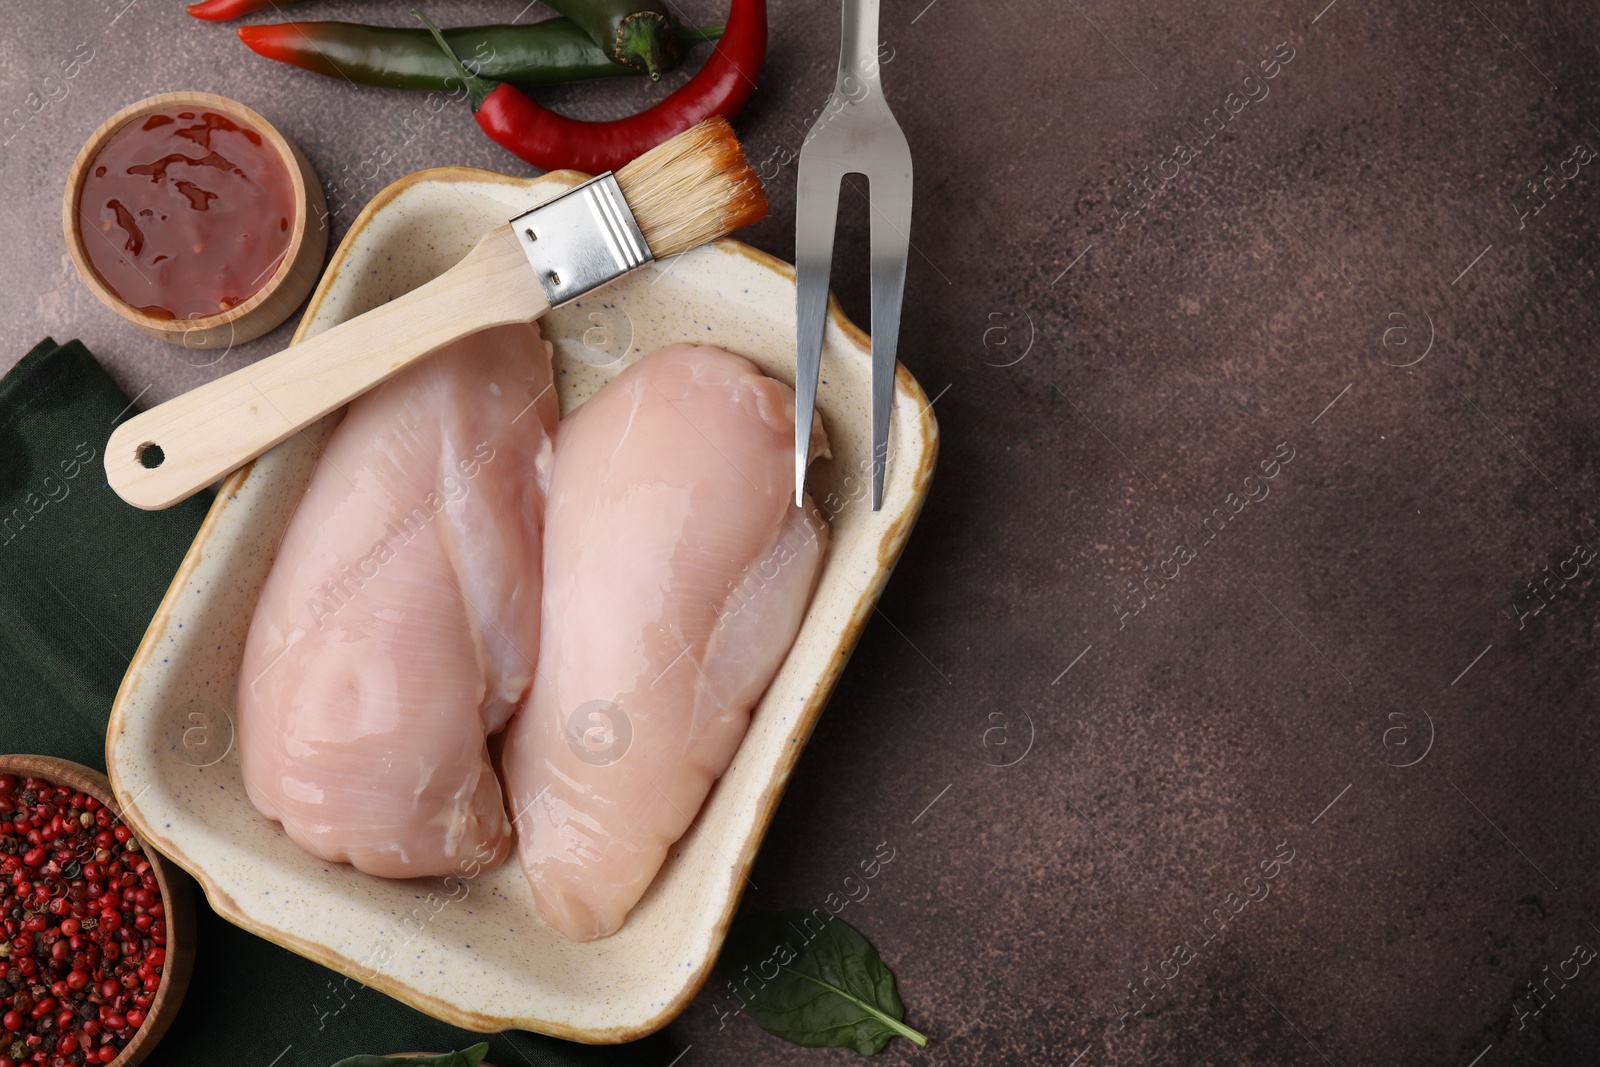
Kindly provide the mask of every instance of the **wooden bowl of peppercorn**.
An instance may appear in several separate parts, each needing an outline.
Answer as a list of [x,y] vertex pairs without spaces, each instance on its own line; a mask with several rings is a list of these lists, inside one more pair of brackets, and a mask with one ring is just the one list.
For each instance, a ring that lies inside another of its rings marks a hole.
[[[0,930],[6,935],[0,942],[0,1066],[103,1064],[132,1067],[145,1059],[169,1027],[186,993],[194,962],[195,910],[186,877],[153,851],[147,851],[123,822],[108,778],[88,767],[45,755],[0,755]],[[96,905],[114,891],[121,896],[115,909]],[[65,796],[30,782],[72,791]],[[20,995],[26,1011],[15,1006]]]

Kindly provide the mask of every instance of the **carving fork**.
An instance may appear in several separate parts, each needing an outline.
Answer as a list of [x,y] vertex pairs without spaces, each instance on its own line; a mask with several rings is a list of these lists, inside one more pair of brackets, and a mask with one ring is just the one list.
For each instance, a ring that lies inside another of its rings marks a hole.
[[872,509],[881,509],[897,345],[908,253],[912,194],[912,165],[907,141],[889,109],[879,82],[878,35],[879,0],[843,0],[843,38],[835,87],[828,104],[810,130],[799,155],[796,227],[797,342],[796,418],[796,502],[802,507],[819,370],[840,184],[846,174],[862,173],[869,181],[870,227],[871,331]]

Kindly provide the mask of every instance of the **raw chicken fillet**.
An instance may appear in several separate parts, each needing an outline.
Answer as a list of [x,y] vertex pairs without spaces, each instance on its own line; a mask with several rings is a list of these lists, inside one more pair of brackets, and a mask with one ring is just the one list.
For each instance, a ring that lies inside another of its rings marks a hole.
[[[794,506],[793,392],[742,358],[718,349],[683,345],[659,351],[624,371],[562,424],[549,491],[544,556],[543,641],[532,698],[508,729],[503,771],[516,820],[520,858],[543,919],[575,941],[605,937],[621,926],[735,754],[755,706],[794,642],[819,572],[828,532],[814,508]],[[817,423],[813,452],[827,448]]]
[[499,863],[509,850],[510,826],[485,744],[528,695],[538,654],[542,504],[557,414],[548,349],[532,325],[488,330],[456,343],[353,402],[330,440],[285,534],[256,607],[241,671],[238,712],[239,742],[246,786],[253,803],[310,853],[377,875],[400,878],[476,872]]

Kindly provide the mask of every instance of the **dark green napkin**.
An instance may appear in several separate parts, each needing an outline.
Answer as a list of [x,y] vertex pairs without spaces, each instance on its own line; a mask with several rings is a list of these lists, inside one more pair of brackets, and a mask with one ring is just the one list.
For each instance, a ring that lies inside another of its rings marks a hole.
[[[104,729],[123,673],[210,504],[209,493],[164,511],[144,512],[123,503],[105,483],[102,452],[112,428],[134,408],[80,341],[59,346],[47,338],[0,381],[0,751],[59,756],[104,770]],[[233,926],[212,912],[196,886],[199,915],[198,953],[193,980],[179,1016],[148,1062],[155,1065],[325,1067],[350,1054],[463,1048],[484,1038],[446,1025]],[[519,1031],[492,1036],[488,1059],[498,1067],[584,1065],[665,1064],[674,1057],[664,1041],[651,1039],[628,1046],[588,1047]]]

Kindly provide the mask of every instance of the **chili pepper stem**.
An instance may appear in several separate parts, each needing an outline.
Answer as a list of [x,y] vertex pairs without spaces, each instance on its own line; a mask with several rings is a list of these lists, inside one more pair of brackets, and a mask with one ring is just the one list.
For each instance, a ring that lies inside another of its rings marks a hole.
[[440,47],[449,58],[468,91],[474,112],[476,112],[496,85],[470,71],[455,53],[437,26],[418,9],[413,8],[411,14],[424,24]]
[[665,54],[672,40],[673,30],[664,20],[647,13],[642,13],[625,21],[618,31],[618,53],[642,64],[652,81],[659,81],[664,70],[669,70],[676,66],[677,56]]

